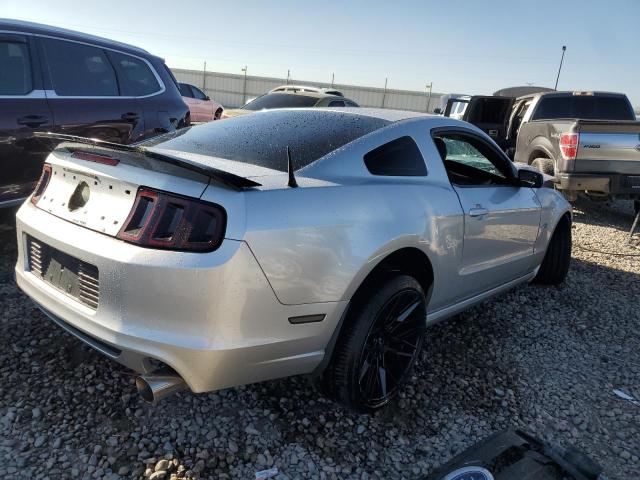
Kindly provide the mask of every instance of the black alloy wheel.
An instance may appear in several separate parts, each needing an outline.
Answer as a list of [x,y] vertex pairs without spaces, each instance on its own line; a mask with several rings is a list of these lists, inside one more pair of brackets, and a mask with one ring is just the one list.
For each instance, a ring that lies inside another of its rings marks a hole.
[[360,357],[358,379],[359,394],[365,407],[371,409],[379,408],[393,398],[417,359],[422,346],[426,312],[424,297],[417,290],[409,289],[397,293],[389,299],[379,312],[373,323],[365,341]]

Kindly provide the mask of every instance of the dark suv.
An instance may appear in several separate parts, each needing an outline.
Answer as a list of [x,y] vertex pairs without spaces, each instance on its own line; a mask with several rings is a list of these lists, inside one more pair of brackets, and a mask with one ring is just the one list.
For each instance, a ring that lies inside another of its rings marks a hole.
[[43,161],[51,146],[32,136],[35,131],[48,131],[93,138],[124,144],[133,143],[155,135],[180,128],[189,124],[189,110],[181,97],[175,79],[163,60],[139,48],[89,35],[34,23],[0,19],[0,207],[17,204],[30,194],[40,174]]

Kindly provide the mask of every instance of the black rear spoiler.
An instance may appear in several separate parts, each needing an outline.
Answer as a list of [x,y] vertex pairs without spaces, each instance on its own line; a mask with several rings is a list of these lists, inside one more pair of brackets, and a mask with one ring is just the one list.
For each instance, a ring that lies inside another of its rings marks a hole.
[[88,145],[110,150],[139,154],[146,158],[180,167],[193,172],[201,174],[218,181],[236,190],[241,190],[254,187],[261,186],[261,184],[252,180],[216,168],[203,165],[178,157],[152,151],[142,146],[129,145],[125,145],[94,139],[70,135],[47,132],[35,132],[33,136],[52,142],[52,150],[62,142],[81,145]]

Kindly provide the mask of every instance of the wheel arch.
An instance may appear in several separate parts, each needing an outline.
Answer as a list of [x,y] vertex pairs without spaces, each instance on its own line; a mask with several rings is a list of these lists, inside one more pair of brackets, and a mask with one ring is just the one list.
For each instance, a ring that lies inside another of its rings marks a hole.
[[425,293],[427,305],[430,299],[434,283],[434,274],[433,265],[427,254],[421,249],[414,247],[402,247],[384,256],[368,271],[351,296],[348,305],[345,309],[325,349],[325,354],[323,360],[314,370],[313,375],[320,375],[330,362],[335,345],[344,327],[346,317],[352,309],[363,302],[369,292],[386,279],[395,274],[404,274],[414,277],[421,285]]
[[536,146],[532,151],[528,158],[527,164],[531,165],[534,160],[538,158],[543,158],[552,159],[553,161],[553,156],[551,155],[547,149],[541,146]]
[[414,247],[402,247],[386,255],[377,262],[366,275],[350,298],[350,304],[353,304],[360,300],[363,295],[390,276],[396,274],[405,274],[414,277],[420,284],[425,292],[428,301],[433,288],[434,276],[434,272],[432,263],[427,254],[421,249]]

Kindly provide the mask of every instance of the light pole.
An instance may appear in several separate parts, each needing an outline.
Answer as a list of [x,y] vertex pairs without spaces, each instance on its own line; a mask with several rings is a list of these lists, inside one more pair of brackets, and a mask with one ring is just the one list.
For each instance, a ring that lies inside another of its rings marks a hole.
[[247,67],[245,64],[245,67],[240,70],[244,72],[244,77],[243,96],[243,106],[246,102],[246,96],[247,76]]
[[384,108],[386,95],[387,93],[387,86],[388,78],[385,78],[385,82],[383,94],[382,99],[382,103],[381,108]]
[[427,85],[426,85],[429,89],[429,93],[428,98],[426,110],[427,114],[429,112],[430,102],[432,94],[432,88],[433,82],[431,82]]
[[559,67],[556,81],[555,85],[554,90],[557,90],[557,87],[560,74],[566,49],[566,46],[563,46],[562,49],[562,54],[560,63]]

